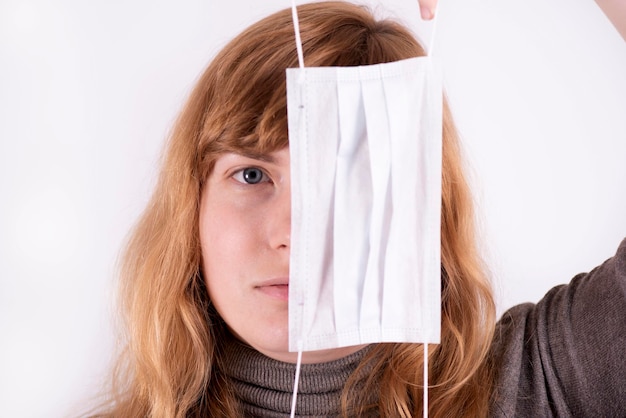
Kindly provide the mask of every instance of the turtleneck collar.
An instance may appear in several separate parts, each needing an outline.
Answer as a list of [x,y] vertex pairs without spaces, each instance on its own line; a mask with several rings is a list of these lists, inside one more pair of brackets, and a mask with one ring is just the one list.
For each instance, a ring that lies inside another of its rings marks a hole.
[[[269,358],[234,338],[229,338],[224,348],[224,372],[232,383],[246,416],[265,417],[289,417],[296,365],[282,362]],[[355,370],[371,346],[369,346],[343,358],[330,362],[315,364],[305,364],[301,366],[296,415],[302,417],[335,416],[339,414],[341,393],[349,377]]]

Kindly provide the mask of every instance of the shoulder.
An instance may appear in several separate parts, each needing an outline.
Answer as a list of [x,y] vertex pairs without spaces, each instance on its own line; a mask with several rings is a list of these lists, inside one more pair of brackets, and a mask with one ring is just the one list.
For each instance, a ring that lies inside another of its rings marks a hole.
[[495,416],[571,416],[626,416],[626,389],[623,384],[626,379],[626,359],[624,355],[626,344],[626,240],[623,240],[614,256],[590,272],[576,275],[569,284],[552,288],[539,303],[519,305],[507,311],[497,325],[490,358],[496,379],[491,410]]

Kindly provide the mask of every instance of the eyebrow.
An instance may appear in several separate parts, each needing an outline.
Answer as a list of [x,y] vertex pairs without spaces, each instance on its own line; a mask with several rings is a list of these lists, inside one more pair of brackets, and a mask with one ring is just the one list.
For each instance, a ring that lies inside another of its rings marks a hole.
[[237,151],[235,153],[247,158],[253,159],[269,163],[275,163],[276,159],[271,155],[262,153],[257,153],[250,151]]

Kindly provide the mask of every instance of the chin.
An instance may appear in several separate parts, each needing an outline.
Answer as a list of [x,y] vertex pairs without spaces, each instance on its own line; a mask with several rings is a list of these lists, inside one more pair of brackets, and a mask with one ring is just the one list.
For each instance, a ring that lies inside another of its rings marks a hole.
[[266,356],[279,361],[288,362],[296,362],[297,357],[297,353],[291,353],[288,351],[289,345],[289,336],[287,320],[279,321],[284,323],[278,325],[270,326],[268,325],[264,326],[255,321],[250,320],[245,327],[237,328],[231,326],[227,327],[233,336]]
[[[282,362],[293,363],[297,362],[298,352],[289,352],[288,347],[288,335],[285,335],[284,340],[264,341],[261,345],[249,344],[256,350],[268,357]],[[353,353],[365,347],[367,345],[352,346],[333,348],[321,350],[303,352],[302,359],[303,364],[323,363],[340,359]]]
[[283,331],[271,332],[271,331],[259,336],[259,338],[247,343],[256,350],[269,357],[279,361],[288,362],[295,362],[298,354],[289,352],[289,345],[288,330]]

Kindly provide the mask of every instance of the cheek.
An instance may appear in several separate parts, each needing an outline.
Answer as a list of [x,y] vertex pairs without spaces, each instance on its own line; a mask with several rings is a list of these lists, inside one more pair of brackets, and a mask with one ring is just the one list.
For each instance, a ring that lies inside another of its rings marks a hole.
[[227,215],[227,211],[220,210],[219,206],[202,204],[199,220],[199,230],[202,259],[202,269],[209,296],[219,313],[223,318],[222,306],[227,306],[231,303],[230,299],[236,290],[234,277],[237,273],[234,262],[237,257],[237,249],[241,243],[241,233],[237,229],[237,223],[233,222]]
[[216,186],[215,190],[206,190],[200,206],[199,223],[199,232],[204,264],[221,263],[225,259],[238,260],[243,263],[250,257],[252,252],[262,244],[264,221],[267,217],[267,206],[261,199],[242,197]]
[[209,291],[213,293],[227,287],[234,287],[250,273],[252,260],[256,259],[259,246],[259,222],[235,205],[222,203],[218,198],[211,202],[202,201],[199,221],[199,229],[203,269]]
[[249,293],[250,279],[254,277],[256,268],[254,260],[258,259],[258,226],[233,205],[213,204],[202,204],[199,222],[199,229],[202,257],[202,266],[209,297],[218,313],[231,329],[239,329],[241,322],[249,321],[250,313],[240,307],[248,305],[246,297]]
[[199,226],[200,241],[202,253],[203,265],[206,271],[207,277],[211,277],[216,273],[230,265],[228,260],[236,258],[239,251],[245,243],[246,237],[245,229],[241,223],[232,212],[226,210],[219,205],[202,205]]

